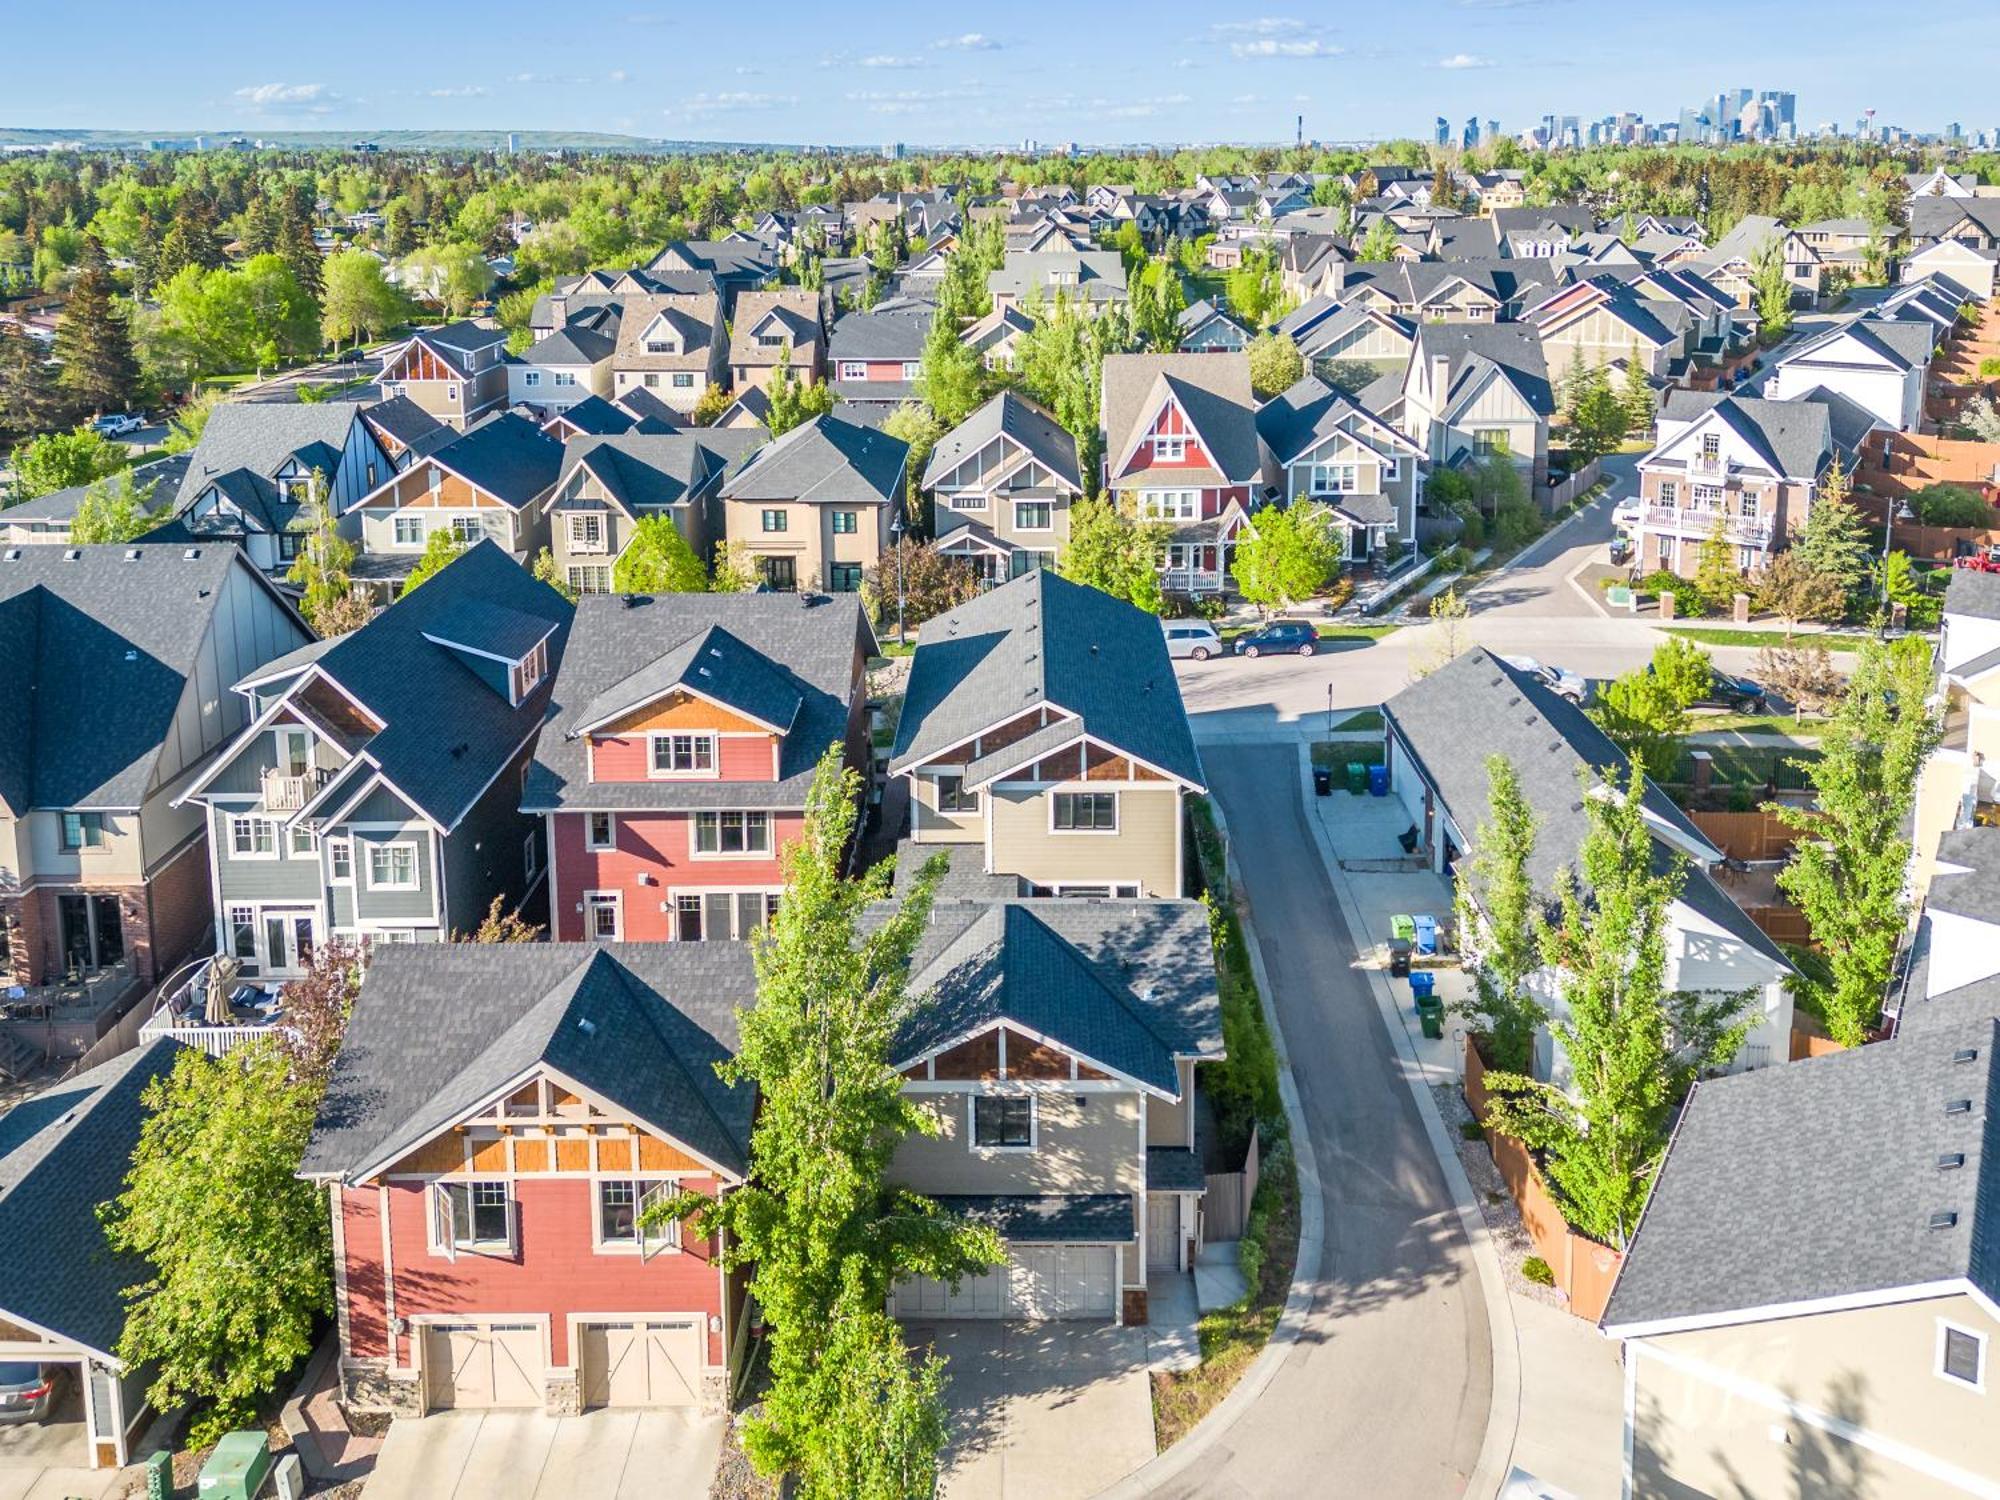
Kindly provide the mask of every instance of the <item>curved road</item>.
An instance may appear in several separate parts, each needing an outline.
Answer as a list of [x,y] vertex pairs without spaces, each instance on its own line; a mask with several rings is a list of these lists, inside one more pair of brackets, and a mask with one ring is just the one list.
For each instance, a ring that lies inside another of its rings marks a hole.
[[1212,791],[1224,809],[1290,1058],[1324,1195],[1324,1246],[1305,1330],[1257,1401],[1193,1467],[1155,1492],[1179,1500],[1307,1495],[1398,1500],[1444,1500],[1464,1494],[1485,1434],[1491,1386],[1487,1317],[1466,1241],[1366,980],[1351,967],[1355,948],[1303,818],[1296,742],[1279,745],[1203,745],[1203,759]]

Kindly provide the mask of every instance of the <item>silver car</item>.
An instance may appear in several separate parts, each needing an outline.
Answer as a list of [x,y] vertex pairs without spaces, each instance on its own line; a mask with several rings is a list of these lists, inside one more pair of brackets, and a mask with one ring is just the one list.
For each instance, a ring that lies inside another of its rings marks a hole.
[[1213,624],[1205,620],[1163,620],[1162,625],[1170,658],[1190,658],[1203,661],[1223,653],[1223,642]]
[[0,1424],[21,1424],[47,1421],[57,1401],[65,1371],[63,1366],[45,1366],[30,1362],[0,1362]]

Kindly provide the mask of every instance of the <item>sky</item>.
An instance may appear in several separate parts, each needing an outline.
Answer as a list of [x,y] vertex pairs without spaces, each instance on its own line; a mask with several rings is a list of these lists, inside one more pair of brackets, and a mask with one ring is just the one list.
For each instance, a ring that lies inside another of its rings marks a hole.
[[2000,126],[1990,81],[2000,67],[2000,25],[1961,19],[1984,7],[1886,10],[1875,0],[1673,0],[1663,5],[1580,0],[1266,0],[1108,5],[1082,0],[994,0],[990,5],[609,0],[579,7],[494,0],[475,6],[363,0],[341,2],[92,0],[89,46],[78,45],[76,5],[3,0],[7,51],[60,63],[4,69],[0,126],[159,132],[434,129],[605,131],[671,139],[843,144],[963,145],[1290,142],[1300,113],[1308,139],[1429,138],[1435,116],[1497,118],[1510,134],[1552,112],[1590,118],[1630,109],[1656,122],[1727,86],[1794,91],[1802,130],[1835,119],[1848,131],[1862,108],[1915,131]]

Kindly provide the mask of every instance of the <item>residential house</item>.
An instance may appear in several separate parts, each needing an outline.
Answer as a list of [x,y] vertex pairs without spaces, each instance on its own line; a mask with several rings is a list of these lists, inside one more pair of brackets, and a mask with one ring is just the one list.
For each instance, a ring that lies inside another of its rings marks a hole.
[[509,912],[526,904],[548,868],[538,825],[517,810],[521,783],[569,627],[572,606],[489,543],[482,542],[357,631],[302,647],[232,681],[251,722],[175,798],[176,807],[191,804],[208,827],[214,951],[246,982],[269,991],[307,971],[317,946],[335,936],[377,944],[439,941],[474,930],[497,897]]
[[1796,400],[1818,390],[1836,391],[1866,410],[1885,428],[1914,433],[1922,423],[1925,383],[1938,332],[1934,325],[1924,320],[1880,320],[1863,313],[1792,344],[1776,354],[1764,391],[1774,400]]
[[380,448],[396,468],[404,468],[425,449],[446,440],[453,431],[405,396],[394,396],[362,408],[361,419]]
[[350,572],[356,584],[385,603],[394,598],[423,552],[431,532],[449,528],[465,544],[488,538],[525,566],[547,541],[546,519],[541,504],[559,477],[564,446],[525,416],[510,412],[492,416],[428,452],[363,498],[350,514],[358,519],[360,551]]
[[[69,486],[0,509],[0,545],[68,543],[76,514],[95,483]],[[168,514],[193,455],[183,453],[134,464],[129,471],[134,487],[150,494],[150,505],[156,514]]]
[[1164,560],[1163,584],[1170,592],[1214,594],[1226,588],[1235,542],[1247,523],[1261,471],[1247,354],[1110,354],[1103,364],[1100,429],[1104,439],[1106,489],[1141,518],[1172,523]]
[[650,270],[635,268],[623,270],[595,270],[557,279],[552,290],[537,297],[530,314],[530,328],[534,339],[546,338],[585,313],[620,318],[626,299],[636,295],[722,295],[721,285],[709,270]]
[[627,298],[620,322],[616,349],[612,357],[612,394],[619,397],[636,390],[648,391],[679,413],[692,413],[709,386],[726,384],[728,372],[728,343],[722,299],[711,295],[662,294]]
[[904,441],[832,414],[823,413],[757,449],[747,462],[733,469],[720,486],[726,541],[743,545],[770,589],[850,593],[859,589],[864,574],[892,544],[892,533],[899,529],[909,449]]
[[1351,263],[1354,258],[1352,245],[1347,239],[1330,232],[1289,233],[1279,246],[1279,266],[1281,286],[1286,294],[1300,304],[1329,293],[1329,282],[1337,285],[1339,279],[1334,268]]
[[1544,352],[1537,329],[1520,323],[1486,327],[1465,323],[1420,324],[1403,381],[1403,428],[1424,448],[1433,467],[1459,467],[1500,455],[1509,457],[1533,493],[1540,490],[1546,481],[1549,425],[1556,409]]
[[739,298],[728,352],[731,388],[738,392],[750,387],[767,388],[780,359],[788,360],[794,379],[813,382],[824,379],[825,338],[820,325],[820,294],[809,290],[790,288],[777,290],[744,292]]
[[[1454,880],[1476,855],[1479,834],[1492,820],[1488,759],[1497,753],[1510,761],[1538,828],[1527,872],[1538,893],[1553,898],[1565,870],[1575,874],[1577,853],[1588,831],[1587,797],[1611,794],[1587,789],[1599,782],[1623,790],[1630,775],[1628,759],[1583,710],[1484,648],[1474,648],[1392,697],[1383,707],[1390,786],[1416,828],[1418,853],[1432,869]],[[1749,1032],[1730,1067],[1738,1070],[1785,1063],[1790,1054],[1793,968],[1783,954],[1708,872],[1724,855],[1650,778],[1641,792],[1657,871],[1679,867],[1683,882],[1666,918],[1666,987],[1720,997],[1745,993]],[[1535,1076],[1567,1086],[1569,1063],[1546,1028],[1536,1038]],[[1530,980],[1530,988],[1558,1021],[1565,1015],[1558,975],[1546,970]]]
[[1910,989],[1893,1039],[1754,1073],[1699,1082],[1687,1100],[1602,1319],[1603,1332],[1624,1342],[1626,1495],[1769,1494],[1804,1489],[1861,1497],[1976,1495],[1990,1492],[2000,1468],[2000,1427],[1992,1419],[1993,1358],[2000,1341],[2000,1281],[1990,1248],[1992,1205],[2000,1195],[2000,1154],[1993,1146],[2000,1073],[2000,999],[1992,980],[2000,944],[2000,831],[1980,827],[1947,835],[1910,968]]
[[1423,494],[1423,450],[1381,416],[1371,412],[1347,393],[1310,374],[1256,411],[1256,429],[1264,452],[1264,482],[1286,503],[1315,500],[1331,507],[1344,532],[1344,556],[1350,563],[1383,558],[1392,550],[1405,555],[1416,545],[1416,516]]
[[[153,1369],[129,1365],[117,1355],[130,1306],[126,1291],[152,1274],[144,1259],[111,1251],[98,1211],[121,1192],[142,1127],[152,1116],[143,1094],[170,1073],[178,1050],[164,1041],[130,1050],[54,1084],[0,1117],[0,1233],[13,1248],[0,1301],[0,1360],[60,1372],[79,1396],[73,1418],[58,1405],[53,1423],[33,1430],[35,1453],[14,1461],[53,1470],[119,1469],[133,1460],[151,1411],[147,1398]],[[65,1436],[81,1429],[82,1443]]]
[[[293,607],[233,545],[91,545],[0,548],[0,659],[8,663],[9,690],[0,696],[0,978],[28,988],[99,974],[107,1002],[130,983],[152,985],[206,941],[210,920],[202,818],[174,804],[188,772],[243,727],[248,714],[221,687],[312,639]],[[79,1054],[114,1017],[115,1009],[75,1042]]]
[[1574,236],[1596,232],[1598,226],[1594,211],[1586,204],[1552,204],[1540,206],[1489,207],[1486,215],[1493,223],[1507,256],[1524,259],[1546,259],[1562,253]]
[[1953,173],[1941,165],[1928,171],[1906,174],[1907,198],[1912,201],[1927,198],[1962,200],[1977,197],[1979,184],[1978,174],[1973,172]]
[[554,565],[571,590],[582,593],[613,592],[615,566],[632,540],[639,522],[655,515],[670,519],[697,557],[706,563],[723,536],[718,489],[726,473],[769,439],[762,428],[703,428],[665,433],[630,431],[617,435],[572,437],[564,448],[561,474],[544,505]]
[[1188,353],[1239,352],[1247,348],[1252,335],[1241,323],[1207,299],[1201,299],[1185,308],[1178,316],[1179,351]]
[[779,269],[768,249],[753,239],[727,240],[706,241],[676,241],[667,245],[646,268],[651,274],[697,272],[712,275],[719,289],[724,316],[732,316],[737,296],[775,280]]
[[1772,216],[1748,214],[1713,246],[1689,262],[1710,281],[1732,294],[1740,308],[1751,309],[1755,302],[1755,264],[1768,244],[1778,243],[1795,301],[1815,306],[1821,293],[1825,259],[1800,236]]
[[737,1014],[756,1003],[755,972],[747,944],[553,944],[446,944],[378,949],[367,970],[299,1175],[325,1188],[332,1220],[340,1389],[347,1407],[414,1417],[435,1410],[524,1407],[564,1416],[600,1408],[725,1409],[747,1345],[746,1274],[722,1269],[715,1245],[690,1226],[648,1223],[645,1212],[673,1194],[721,1195],[746,1180],[755,1088],[722,1081],[715,1066],[735,1055]]
[[1061,299],[1092,313],[1124,306],[1128,298],[1125,264],[1119,251],[1009,251],[1004,264],[988,275],[987,286],[996,307],[1014,306],[1036,300],[1046,305]]
[[1937,241],[1952,239],[1979,249],[2000,248],[2000,199],[1990,198],[1959,199],[1947,196],[1927,196],[1912,199],[1907,206],[1908,242],[1912,249],[1920,249]]
[[2000,267],[2000,248],[1975,246],[1959,239],[1939,239],[1903,257],[1899,263],[1899,277],[1905,285],[1939,277],[1950,282],[1967,296],[1982,303],[1992,300]]
[[1512,320],[1530,300],[1561,279],[1552,261],[1426,261],[1415,259],[1349,264],[1331,261],[1322,280],[1322,290],[1345,304],[1365,305],[1410,321],[1433,323],[1492,323]]
[[1691,351],[1688,346],[1689,320],[1679,317],[1677,329],[1663,316],[1664,304],[1646,299],[1614,276],[1600,274],[1555,291],[1524,312],[1522,321],[1534,327],[1540,335],[1546,365],[1559,379],[1574,367],[1624,367],[1635,361],[1650,381],[1664,381],[1685,370]]
[[1009,389],[996,395],[937,442],[931,453],[920,487],[933,496],[933,530],[940,553],[964,559],[985,584],[1001,583],[1037,568],[1053,567],[1067,541],[1071,506],[1084,494],[1075,440],[1048,412]]
[[775,907],[784,886],[783,853],[803,830],[807,795],[817,764],[833,744],[843,745],[846,763],[859,771],[866,764],[865,666],[876,645],[857,596],[738,593],[585,598],[521,798],[524,810],[545,820],[553,857],[552,922],[557,941],[693,942],[748,938]]
[[378,384],[384,398],[403,396],[447,426],[462,431],[484,416],[504,409],[508,401],[508,379],[505,358],[506,330],[463,319],[440,327],[420,330],[405,343],[385,355]]
[[589,398],[608,399],[613,393],[613,362],[617,347],[618,319],[593,320],[581,317],[545,338],[534,341],[522,355],[508,357],[507,368],[510,406],[530,408],[546,420]]
[[627,393],[617,403],[597,395],[588,396],[544,420],[540,430],[558,442],[565,443],[578,436],[614,436],[630,433],[670,433],[686,430],[688,424],[683,416],[642,388]]
[[1638,565],[1694,576],[1702,543],[1720,527],[1738,571],[1749,575],[1796,537],[1836,455],[1851,473],[1859,445],[1876,423],[1869,413],[1836,393],[1815,391],[1812,399],[1778,401],[1752,397],[1676,390],[1668,392],[1657,415],[1658,437],[1653,449],[1639,461],[1641,508],[1633,539]]
[[902,864],[917,865],[936,846],[959,849],[1002,894],[1139,899],[1178,898],[1184,894],[1184,797],[1204,790],[1202,771],[1158,620],[1111,596],[1039,568],[923,625],[889,763],[890,774],[908,778],[913,823]]
[[1471,174],[1481,213],[1491,215],[1502,210],[1522,208],[1525,204],[1525,187],[1521,172],[1512,170],[1499,170]]
[[1323,295],[1307,301],[1279,322],[1278,331],[1295,340],[1309,368],[1325,378],[1360,368],[1379,375],[1405,370],[1415,341],[1414,325],[1396,315],[1358,303],[1343,305]]
[[1203,909],[1193,901],[939,901],[912,955],[909,989],[924,998],[890,1048],[907,1100],[937,1122],[937,1133],[904,1137],[889,1167],[890,1178],[999,1233],[1007,1255],[1000,1265],[952,1284],[917,1276],[896,1285],[891,1310],[904,1319],[1091,1319],[1124,1324],[1146,1321],[1149,1277],[1186,1273],[1203,1240],[1204,1173],[1196,1123],[1200,1068],[1223,1058],[1220,1006]]
[[1911,892],[1920,899],[1930,882],[1933,853],[1942,834],[2000,817],[2000,787],[1994,778],[2000,770],[2000,574],[1959,568],[1951,574],[1945,596],[1936,656],[1936,691],[1944,710],[1944,735],[1919,774],[1912,838]]
[[986,368],[995,371],[1012,371],[1020,341],[1036,327],[1034,317],[1019,306],[994,307],[987,315],[966,324],[960,341],[977,352]]
[[874,421],[914,395],[924,345],[936,313],[933,305],[898,300],[877,305],[873,310],[846,312],[833,324],[829,339],[828,361],[835,391],[843,405],[879,412]]

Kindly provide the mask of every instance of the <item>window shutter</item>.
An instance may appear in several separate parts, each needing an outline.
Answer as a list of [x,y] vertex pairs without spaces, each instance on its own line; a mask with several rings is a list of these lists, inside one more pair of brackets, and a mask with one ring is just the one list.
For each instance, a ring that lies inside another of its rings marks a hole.
[[681,1226],[677,1219],[648,1224],[647,1214],[671,1199],[677,1191],[676,1182],[654,1182],[646,1187],[638,1197],[635,1210],[642,1262],[648,1261],[664,1249],[680,1246]]
[[430,1188],[432,1233],[436,1248],[446,1259],[455,1261],[457,1233],[455,1204],[448,1183],[433,1183]]

